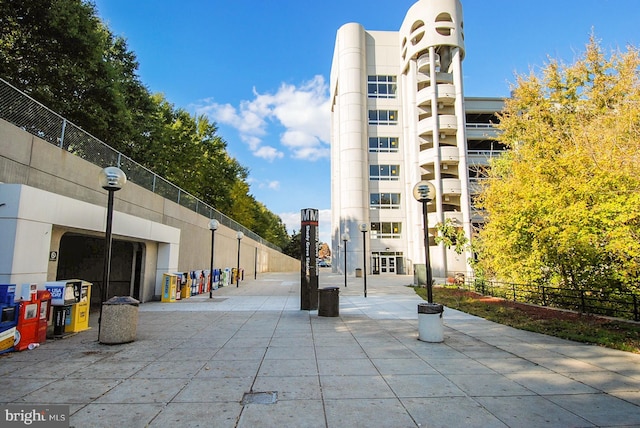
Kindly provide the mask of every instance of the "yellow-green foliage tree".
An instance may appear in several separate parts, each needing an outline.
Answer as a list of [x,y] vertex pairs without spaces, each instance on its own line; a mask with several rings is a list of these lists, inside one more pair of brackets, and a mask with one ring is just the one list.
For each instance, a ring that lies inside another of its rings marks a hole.
[[640,62],[638,50],[634,46],[606,57],[593,36],[582,56],[569,66],[552,59],[539,74],[520,76],[500,118],[501,139],[510,149],[504,156],[492,163],[487,183],[480,198],[480,206],[486,210],[488,220],[475,243],[483,271],[499,279],[516,282],[544,281],[575,289],[636,290],[640,265]]

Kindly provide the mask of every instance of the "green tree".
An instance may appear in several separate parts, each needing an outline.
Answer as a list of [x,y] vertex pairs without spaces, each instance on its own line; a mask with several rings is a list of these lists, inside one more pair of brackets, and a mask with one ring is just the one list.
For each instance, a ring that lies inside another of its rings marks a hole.
[[149,107],[148,93],[135,74],[138,66],[134,54],[128,51],[124,39],[114,36],[102,23],[96,15],[94,5],[80,0],[5,0],[0,3],[0,76],[32,96],[48,107],[127,154],[127,145],[138,143],[134,137],[141,115],[132,114],[132,110],[147,112]]
[[301,235],[299,231],[298,232],[294,231],[290,236],[290,240],[288,244],[283,248],[283,253],[288,255],[300,261],[301,255]]
[[593,36],[583,55],[571,66],[552,60],[543,69],[541,75],[520,76],[500,118],[501,140],[510,150],[492,164],[479,204],[486,210],[488,221],[475,242],[483,269],[501,279],[520,282],[549,281],[571,288],[635,289],[640,266],[640,87],[638,71],[640,66],[638,50],[632,47],[606,58]]
[[281,218],[270,211],[261,203],[257,201],[254,201],[254,210],[255,226],[254,231],[268,241],[282,248],[286,247],[290,240],[286,227]]
[[469,241],[464,232],[463,228],[457,225],[449,217],[442,223],[437,223],[435,226],[439,233],[435,238],[435,244],[443,243],[446,248],[453,248],[455,252],[459,255],[466,251],[469,244]]

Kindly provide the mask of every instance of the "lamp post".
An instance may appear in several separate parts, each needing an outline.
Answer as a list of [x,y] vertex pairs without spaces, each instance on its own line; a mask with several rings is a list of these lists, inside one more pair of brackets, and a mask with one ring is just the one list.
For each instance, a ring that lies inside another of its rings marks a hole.
[[112,226],[113,216],[114,192],[120,190],[126,183],[127,179],[125,173],[120,169],[116,167],[107,167],[102,170],[99,176],[99,181],[102,188],[108,191],[107,215],[106,220],[105,247],[103,276],[103,280],[101,294],[101,299],[98,335],[98,340],[100,340],[101,325],[104,301],[107,299],[110,273],[110,269],[112,249]]
[[210,264],[209,287],[209,298],[213,298],[213,282],[214,250],[214,246],[215,232],[219,226],[219,222],[215,219],[211,219],[209,223],[209,228],[211,231],[211,251]]
[[432,284],[432,275],[430,263],[428,227],[427,204],[435,198],[436,192],[434,185],[428,181],[422,180],[415,185],[413,189],[413,197],[422,204],[424,236],[425,258],[426,281],[427,293],[427,299],[428,303],[433,303]]
[[350,235],[346,232],[344,233],[343,233],[341,238],[344,243],[344,273],[345,289],[347,286],[347,243],[350,239]]
[[367,258],[366,247],[366,232],[368,231],[368,227],[367,223],[363,223],[359,225],[359,228],[362,233],[363,239],[363,262],[364,294],[365,299],[367,296],[367,273],[366,262]]
[[244,233],[241,231],[237,231],[236,235],[238,242],[237,259],[236,280],[236,287],[240,286],[239,285],[240,275],[240,251],[241,241],[244,237]]

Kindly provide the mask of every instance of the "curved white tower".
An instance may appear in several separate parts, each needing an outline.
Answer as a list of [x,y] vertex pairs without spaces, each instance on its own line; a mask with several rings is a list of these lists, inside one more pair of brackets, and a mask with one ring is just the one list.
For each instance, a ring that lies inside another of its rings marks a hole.
[[[408,11],[399,33],[400,39],[401,71],[399,82],[405,116],[404,139],[406,146],[407,188],[421,180],[430,180],[436,188],[436,199],[428,208],[429,215],[430,237],[436,236],[435,225],[449,218],[465,229],[467,237],[471,237],[471,222],[466,155],[465,113],[463,93],[462,62],[464,55],[464,28],[461,2],[457,0],[422,0],[413,5]],[[466,271],[466,257],[436,245],[431,239],[431,262],[434,276],[445,277],[448,271]],[[416,203],[408,213],[408,218],[417,228],[422,228],[421,206]],[[424,259],[424,246],[422,240],[416,239],[409,243],[412,255],[422,254],[422,259],[416,256],[415,261]]]
[[364,29],[360,24],[350,23],[342,26],[338,31],[334,54],[330,86],[333,95],[332,114],[332,142],[331,151],[332,173],[332,239],[333,269],[344,273],[344,250],[341,238],[344,233],[349,233],[351,239],[347,244],[347,272],[354,272],[356,253],[360,250],[360,260],[362,256],[362,243],[358,231],[358,224],[368,222],[367,185],[368,170],[366,144],[367,125],[366,104],[366,46]]

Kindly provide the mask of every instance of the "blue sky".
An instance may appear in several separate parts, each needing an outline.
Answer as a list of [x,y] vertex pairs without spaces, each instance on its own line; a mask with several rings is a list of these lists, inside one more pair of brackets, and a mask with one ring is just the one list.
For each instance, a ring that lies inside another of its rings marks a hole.
[[[218,134],[227,141],[229,153],[250,170],[251,194],[284,220],[290,231],[300,227],[300,208],[321,209],[321,241],[329,241],[330,180],[328,83],[336,31],[347,22],[359,22],[368,30],[397,31],[414,0],[297,0],[276,0],[269,2],[254,0],[95,0],[98,13],[113,33],[124,37],[140,63],[139,76],[151,92],[162,92],[171,103],[195,113],[206,113],[218,126]],[[525,74],[545,64],[549,56],[570,63],[582,52],[593,29],[604,50],[625,49],[628,44],[640,47],[640,2],[635,0],[463,0],[465,27],[466,57],[463,66],[465,96],[507,96],[516,74]]]

